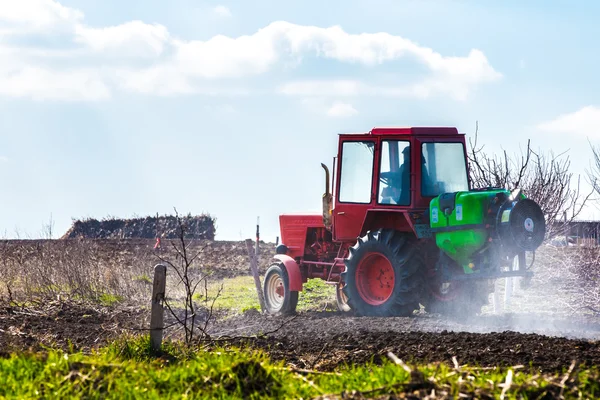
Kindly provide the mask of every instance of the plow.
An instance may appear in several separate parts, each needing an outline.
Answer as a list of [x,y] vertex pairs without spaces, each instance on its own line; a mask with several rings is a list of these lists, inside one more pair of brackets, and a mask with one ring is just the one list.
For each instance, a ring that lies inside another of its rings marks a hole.
[[271,314],[295,314],[299,295],[308,279],[321,279],[335,287],[338,310],[360,316],[410,316],[423,305],[425,312],[466,316],[477,315],[488,302],[497,279],[519,276],[525,285],[533,277],[532,262],[527,264],[528,253],[533,255],[545,238],[546,229],[544,215],[540,207],[519,188],[473,188],[468,175],[469,168],[464,135],[455,128],[441,127],[414,127],[410,128],[375,128],[365,133],[338,134],[338,154],[333,157],[332,176],[328,167],[321,163],[325,173],[325,191],[322,198],[322,214],[283,214],[279,216],[281,240],[272,263],[265,273],[263,287],[266,311]]

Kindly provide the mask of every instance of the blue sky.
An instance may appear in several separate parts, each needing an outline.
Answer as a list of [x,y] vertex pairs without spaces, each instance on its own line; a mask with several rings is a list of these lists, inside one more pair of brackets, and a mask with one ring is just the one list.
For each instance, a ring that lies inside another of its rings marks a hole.
[[[596,43],[600,30],[595,20],[600,8],[599,2],[522,1],[314,1],[292,2],[270,1],[130,0],[126,2],[79,0],[0,0],[0,179],[3,187],[0,203],[0,232],[2,237],[37,237],[52,214],[57,235],[67,230],[73,218],[166,214],[176,208],[183,213],[209,212],[217,218],[217,239],[252,238],[256,217],[260,215],[263,239],[274,240],[278,233],[278,214],[287,212],[319,211],[323,186],[322,161],[330,165],[336,150],[337,133],[366,131],[375,126],[449,125],[471,135],[478,119],[481,138],[490,151],[519,149],[530,137],[534,147],[559,153],[568,149],[574,173],[583,173],[591,160],[588,140],[600,145],[600,82],[597,78],[600,56]],[[600,217],[596,207],[590,207],[585,217]]]

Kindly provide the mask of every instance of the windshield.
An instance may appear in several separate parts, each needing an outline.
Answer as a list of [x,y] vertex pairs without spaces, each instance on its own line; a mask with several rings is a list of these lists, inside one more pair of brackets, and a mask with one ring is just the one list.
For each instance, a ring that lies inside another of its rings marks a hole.
[[422,146],[422,196],[429,197],[434,197],[446,192],[469,191],[464,150],[462,143],[424,143]]

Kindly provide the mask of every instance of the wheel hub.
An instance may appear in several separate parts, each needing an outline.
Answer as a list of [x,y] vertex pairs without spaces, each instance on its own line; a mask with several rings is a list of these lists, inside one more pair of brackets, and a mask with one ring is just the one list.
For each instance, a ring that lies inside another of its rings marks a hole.
[[532,219],[530,218],[526,218],[524,222],[524,228],[529,232],[533,232],[534,228],[534,223]]
[[284,296],[284,289],[283,282],[276,287],[275,292],[276,294],[282,297]]
[[395,273],[391,263],[383,254],[377,253],[369,253],[361,260],[356,271],[356,275],[357,287],[359,294],[365,302],[371,305],[379,305],[385,303],[391,296],[393,292],[395,283]]
[[266,295],[268,298],[269,303],[278,308],[283,304],[284,298],[284,287],[283,280],[280,275],[275,275],[268,281],[267,286]]

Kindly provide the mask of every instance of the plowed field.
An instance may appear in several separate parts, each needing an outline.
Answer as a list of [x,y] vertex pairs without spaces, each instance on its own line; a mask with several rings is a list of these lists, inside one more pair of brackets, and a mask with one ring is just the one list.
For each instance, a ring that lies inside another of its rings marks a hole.
[[[278,317],[261,315],[253,310],[211,323],[209,332],[213,338],[230,338],[233,344],[252,345],[268,351],[275,360],[284,360],[300,368],[330,370],[342,364],[381,360],[389,350],[405,361],[443,361],[451,363],[454,356],[459,364],[487,366],[518,365],[531,366],[543,371],[553,371],[568,367],[574,359],[589,364],[600,364],[600,351],[596,341],[600,336],[600,319],[596,316],[594,303],[587,302],[585,307],[574,307],[574,299],[594,292],[577,292],[571,281],[555,283],[541,268],[530,289],[516,291],[513,299],[514,309],[495,314],[489,307],[484,315],[460,322],[434,315],[418,314],[410,318],[378,318],[354,317],[331,311],[304,311],[293,317]],[[149,315],[146,308],[150,303],[133,306],[116,305],[111,307],[87,306],[58,301],[22,307],[3,306],[0,310],[0,355],[15,349],[40,350],[46,345],[87,350],[98,346],[124,332],[139,333],[148,327]],[[243,243],[216,243],[204,259],[205,264],[214,263],[220,277],[249,274]],[[126,252],[126,244],[106,244],[107,252]],[[261,270],[266,266],[273,248],[264,248]],[[150,252],[153,243],[147,242],[141,250]],[[135,251],[141,251],[139,241]],[[267,336],[252,337],[263,333]]]

